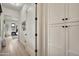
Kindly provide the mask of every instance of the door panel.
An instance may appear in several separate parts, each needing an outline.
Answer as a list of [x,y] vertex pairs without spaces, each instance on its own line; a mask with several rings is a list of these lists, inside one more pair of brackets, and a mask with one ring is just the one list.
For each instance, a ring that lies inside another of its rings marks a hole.
[[53,37],[55,44],[54,43],[55,48],[54,51],[54,55],[58,56],[63,55],[65,55],[65,28],[62,28],[62,26],[55,26],[53,30],[54,36],[53,35],[54,39]]
[[[23,20],[22,25],[24,23],[25,24],[22,29],[22,33],[24,33],[20,35],[24,38],[23,39],[22,41],[23,41],[25,42],[22,42],[26,44],[24,45],[27,51],[30,51],[28,52],[29,54],[34,56],[35,55],[35,51],[36,47],[34,46],[36,46],[35,42],[36,44],[35,39],[35,4],[33,3],[34,4],[29,4],[29,7],[27,13],[26,10],[24,9],[25,12],[22,14],[25,15],[24,18],[21,19],[23,19],[22,22]],[[25,30],[23,30],[24,27]]]
[[79,21],[79,3],[73,3],[69,4],[69,13],[68,11],[69,15],[68,13],[69,17],[69,21]]
[[48,23],[50,24],[59,23],[63,23],[63,20],[62,20],[65,16],[65,4],[61,4],[57,3],[58,4],[54,3],[56,4],[52,3],[54,4],[48,4]]
[[69,55],[76,56],[74,55],[78,56],[77,55],[79,56],[79,46],[78,48],[79,42],[79,24],[77,23],[73,24],[71,24],[69,28]]
[[[48,22],[49,26],[47,27],[49,27],[48,32],[48,55],[58,56],[63,55],[75,56],[79,56],[79,46],[78,48],[79,42],[79,23],[77,22],[73,22],[73,24],[72,21],[79,21],[79,11],[78,13],[79,9],[79,4],[78,3],[74,4],[70,3],[72,4],[65,4],[67,5],[63,4],[48,4]],[[62,21],[62,18],[66,18],[67,16],[69,19],[70,20]],[[62,26],[66,26],[64,25],[67,24],[65,25],[71,25],[67,28],[62,28]],[[63,25],[55,24],[57,23],[65,23]],[[68,22],[66,21],[70,22],[72,23],[67,23],[64,22]],[[59,11],[63,10],[62,11],[62,12]],[[53,25],[54,24],[56,25]]]
[[54,54],[54,42],[53,35],[54,37],[53,28],[52,26],[49,26],[48,29],[48,54],[49,56],[53,56]]
[[49,38],[48,36],[49,42],[48,40],[49,46],[48,44],[49,50],[48,48],[49,52],[49,55],[61,56],[65,55],[65,28],[61,28],[63,27],[60,25],[55,26],[51,25],[50,24],[49,31]]

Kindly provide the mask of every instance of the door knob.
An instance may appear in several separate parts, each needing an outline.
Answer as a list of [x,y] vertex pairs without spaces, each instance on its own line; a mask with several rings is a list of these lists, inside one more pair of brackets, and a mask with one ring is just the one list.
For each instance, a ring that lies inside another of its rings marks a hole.
[[66,26],[61,26],[64,28]]
[[68,26],[65,26],[66,29]]
[[68,18],[65,18],[65,20],[68,20]]
[[66,19],[63,18],[62,20],[64,21]]

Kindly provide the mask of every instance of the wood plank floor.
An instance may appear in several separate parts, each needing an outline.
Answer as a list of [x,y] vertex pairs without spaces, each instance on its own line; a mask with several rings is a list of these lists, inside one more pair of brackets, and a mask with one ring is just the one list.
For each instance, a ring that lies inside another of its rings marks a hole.
[[19,39],[12,39],[12,37],[8,37],[7,39],[6,37],[6,47],[4,47],[1,49],[0,56],[29,56],[29,54],[27,52],[18,40]]

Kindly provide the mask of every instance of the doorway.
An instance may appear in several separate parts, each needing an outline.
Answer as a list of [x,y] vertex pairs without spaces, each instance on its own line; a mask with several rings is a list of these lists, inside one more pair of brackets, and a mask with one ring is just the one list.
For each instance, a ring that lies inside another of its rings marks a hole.
[[3,17],[1,20],[3,19],[2,24],[3,24],[2,29],[3,29],[2,34],[2,39],[4,40],[2,40],[4,43],[4,48],[5,49],[1,48],[1,52],[0,55],[27,55],[25,56],[30,55],[34,55],[34,56],[38,54],[34,54],[38,52],[36,50],[37,48],[37,44],[36,46],[37,42],[36,39],[37,39],[35,35],[37,28],[35,28],[36,24],[35,23],[35,15],[36,17],[35,13],[36,15],[35,11],[36,13],[35,9],[36,11],[35,7],[36,7],[34,3],[11,3],[13,4],[9,3],[2,3],[2,5],[3,13],[1,14]]

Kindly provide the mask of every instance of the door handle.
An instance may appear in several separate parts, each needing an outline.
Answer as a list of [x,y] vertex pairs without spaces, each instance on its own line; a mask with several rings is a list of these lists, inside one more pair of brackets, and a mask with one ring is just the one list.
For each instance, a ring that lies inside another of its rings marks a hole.
[[65,20],[68,20],[68,18],[65,18]]
[[62,28],[68,28],[68,26],[62,26]]
[[65,28],[65,26],[62,26],[62,28]]
[[66,19],[63,18],[62,20],[64,21]]
[[65,28],[68,28],[68,26],[65,26]]

